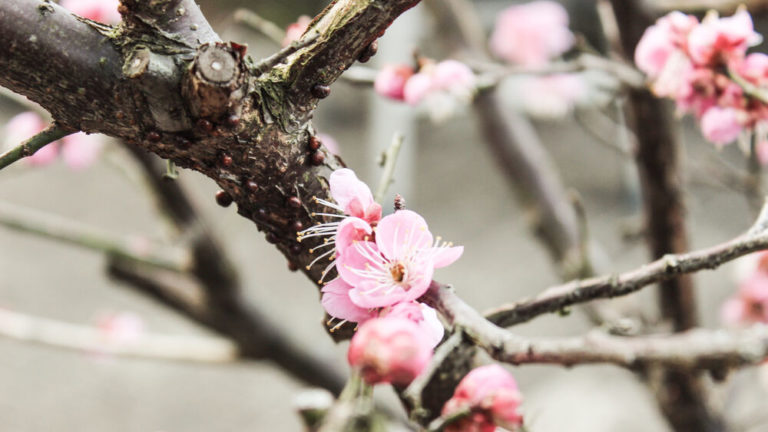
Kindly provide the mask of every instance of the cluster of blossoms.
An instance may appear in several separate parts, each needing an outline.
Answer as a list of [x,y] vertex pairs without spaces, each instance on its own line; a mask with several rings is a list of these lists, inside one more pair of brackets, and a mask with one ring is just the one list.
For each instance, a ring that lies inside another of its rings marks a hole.
[[518,410],[522,401],[522,397],[513,376],[499,365],[493,364],[474,369],[462,379],[451,398],[446,403],[443,408],[442,415],[446,417],[462,412],[466,414],[443,429],[447,432],[493,432],[497,430],[496,425],[508,430],[516,430],[523,424],[523,419]]
[[[490,51],[499,59],[511,65],[534,70],[544,68],[551,62],[572,48],[576,38],[569,28],[569,15],[561,4],[553,1],[543,0],[510,6],[499,13],[489,41]],[[525,74],[509,76],[500,83],[499,90],[510,107],[536,117],[549,118],[563,117],[579,105],[605,105],[617,86],[615,79],[602,72],[596,71],[589,71],[581,73],[558,73],[545,75]]]
[[[47,165],[55,161],[59,155],[69,167],[76,170],[88,167],[97,159],[104,141],[100,135],[87,135],[81,132],[65,137],[40,149],[31,156],[24,159],[27,163],[37,166]],[[27,139],[39,133],[45,129],[48,124],[37,114],[31,111],[19,114],[8,121],[5,127],[2,147],[9,150],[17,146]]]
[[759,252],[743,258],[738,261],[739,266],[737,274],[739,287],[737,293],[724,303],[721,313],[723,321],[731,325],[748,325],[756,323],[768,324],[768,252]]
[[764,101],[744,89],[748,87],[762,88],[768,85],[768,56],[761,53],[747,54],[748,48],[761,42],[762,37],[755,32],[750,14],[742,8],[732,16],[722,18],[712,11],[700,23],[696,17],[678,12],[673,12],[661,18],[652,26],[646,30],[637,47],[635,54],[635,62],[640,69],[647,74],[652,83],[652,89],[657,96],[674,99],[680,113],[691,113],[699,119],[702,132],[706,139],[720,146],[733,142],[742,135],[742,131],[755,131],[759,134],[757,142],[767,141],[764,130],[768,127],[768,108]]
[[375,91],[380,95],[398,101],[403,101],[411,105],[418,105],[427,99],[458,100],[465,103],[470,101],[474,94],[477,85],[475,76],[472,70],[465,64],[455,60],[447,60],[438,62],[428,59],[420,59],[418,70],[410,65],[402,64],[388,65],[382,68],[377,75],[374,84]]
[[[407,383],[424,367],[431,356],[432,349],[443,338],[443,328],[434,310],[416,301],[429,289],[434,269],[446,266],[458,259],[463,251],[463,247],[454,247],[434,238],[423,218],[411,210],[400,210],[382,218],[382,206],[375,202],[369,188],[350,169],[339,169],[330,175],[330,188],[333,202],[318,199],[319,203],[342,212],[344,216],[327,214],[342,220],[315,226],[299,233],[299,240],[315,237],[325,237],[325,241],[311,251],[329,248],[313,261],[309,267],[324,259],[331,261],[322,273],[321,283],[333,268],[337,270],[338,276],[323,287],[322,305],[328,314],[342,323],[347,322],[359,323],[360,328],[353,340],[349,353],[350,364],[362,370],[371,382]],[[410,352],[404,346],[413,347]]]

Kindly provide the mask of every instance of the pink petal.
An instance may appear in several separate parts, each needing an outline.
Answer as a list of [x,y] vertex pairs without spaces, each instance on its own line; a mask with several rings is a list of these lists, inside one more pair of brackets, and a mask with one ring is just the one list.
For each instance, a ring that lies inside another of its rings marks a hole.
[[431,260],[422,260],[411,265],[408,272],[412,274],[407,279],[408,288],[405,293],[403,301],[410,301],[417,300],[427,292],[431,284],[434,272],[434,265]]
[[433,72],[433,87],[441,89],[450,89],[454,88],[469,89],[475,87],[475,76],[471,69],[465,64],[455,60],[445,60],[436,65]]
[[376,242],[379,249],[386,258],[393,260],[404,257],[409,254],[413,254],[415,250],[428,248],[432,246],[433,238],[423,217],[413,211],[407,210],[400,210],[381,219],[376,228]]
[[322,292],[323,294],[321,303],[326,312],[331,316],[336,318],[359,323],[363,322],[371,318],[374,314],[368,309],[359,307],[350,300],[349,292],[353,287],[339,278],[335,278],[323,287]]
[[404,89],[404,94],[403,96],[406,103],[414,106],[419,104],[433,89],[432,77],[428,74],[424,73],[417,73],[410,78],[406,83]]
[[370,267],[377,268],[383,264],[385,259],[381,258],[375,243],[366,241],[354,241],[352,247],[345,248],[342,254],[336,258],[336,268],[340,277],[350,284],[357,287],[362,283],[370,279],[369,277],[360,275]]
[[433,348],[438,345],[443,338],[445,330],[442,323],[438,318],[435,309],[432,308],[423,303],[419,303],[423,316],[423,320],[421,321],[420,326],[424,331],[426,336],[431,342]]
[[[378,281],[372,280],[366,280],[359,284],[349,292],[350,299],[358,306],[368,308],[379,308],[388,307],[404,301],[411,301],[407,297],[407,293],[402,287],[394,285],[386,285],[382,286]],[[380,288],[377,291],[371,291],[376,288]]]
[[442,268],[447,266],[451,264],[460,258],[464,250],[464,246],[458,246],[454,247],[444,248],[439,248],[437,252],[432,256],[435,268]]

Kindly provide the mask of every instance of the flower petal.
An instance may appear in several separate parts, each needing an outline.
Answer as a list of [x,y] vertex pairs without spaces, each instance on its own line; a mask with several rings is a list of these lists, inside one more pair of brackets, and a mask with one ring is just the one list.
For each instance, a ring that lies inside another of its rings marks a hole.
[[343,255],[346,250],[356,241],[364,240],[366,236],[372,234],[372,228],[367,222],[359,218],[354,217],[350,217],[343,220],[338,226],[335,241],[335,246],[337,254],[337,257]]
[[354,214],[349,212],[349,207],[353,200],[358,199],[359,208],[363,211],[374,202],[372,194],[368,186],[357,178],[354,172],[351,169],[343,168],[335,171],[330,175],[330,191],[333,198],[348,215],[359,217],[363,217],[365,214]]
[[407,293],[401,286],[382,284],[378,281],[370,280],[357,285],[349,292],[349,296],[352,302],[361,307],[370,308],[379,308],[391,306],[405,300]]
[[376,242],[380,250],[385,257],[391,260],[395,260],[409,254],[413,254],[415,250],[428,248],[432,246],[433,238],[423,217],[413,211],[407,210],[400,210],[381,219],[376,230]]
[[353,322],[362,323],[373,316],[372,312],[368,309],[359,307],[352,302],[349,296],[349,291],[353,288],[340,278],[336,278],[324,286],[322,290],[323,294],[321,302],[323,307],[327,313],[333,317]]
[[435,268],[440,268],[445,267],[451,264],[460,258],[464,250],[464,246],[455,246],[457,247],[441,248],[436,248],[437,250],[432,256]]
[[336,267],[340,277],[346,282],[356,287],[365,281],[377,278],[369,273],[372,271],[380,270],[383,262],[375,243],[371,242],[354,240],[351,247],[346,247],[341,255],[337,257]]

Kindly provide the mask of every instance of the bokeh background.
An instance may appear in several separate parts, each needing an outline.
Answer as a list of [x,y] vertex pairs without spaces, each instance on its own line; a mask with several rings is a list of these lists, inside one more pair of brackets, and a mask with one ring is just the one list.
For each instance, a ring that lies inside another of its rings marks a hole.
[[[381,172],[375,161],[396,131],[405,134],[405,145],[391,191],[403,194],[409,207],[425,215],[433,232],[467,248],[461,260],[436,274],[439,280],[454,284],[460,295],[479,310],[534,294],[559,281],[548,255],[529,231],[525,214],[483,143],[477,123],[470,110],[436,125],[412,108],[376,97],[371,90],[339,82],[317,111],[315,126],[339,141],[341,158],[364,180],[375,186]],[[292,406],[293,398],[304,386],[268,363],[245,362],[225,365],[205,365],[105,357],[63,350],[0,338],[0,430],[13,432],[64,431],[98,432],[161,431],[173,432],[301,430]],[[141,317],[148,332],[187,335],[205,334],[205,330],[135,292],[110,280],[104,272],[105,259],[99,254],[0,227],[0,308],[89,325],[103,312],[131,311]],[[641,217],[631,161],[604,143],[619,140],[619,130],[586,110],[577,116],[593,130],[587,133],[574,116],[535,123],[548,150],[553,154],[565,184],[581,196],[592,236],[602,245],[610,269],[619,272],[647,261],[643,242],[623,235],[638,227]],[[116,233],[162,236],[162,225],[149,198],[131,176],[132,167],[119,147],[112,143],[97,164],[86,170],[73,172],[60,163],[42,169],[18,165],[0,172],[0,199],[70,218]],[[664,431],[666,426],[658,416],[651,394],[628,372],[607,365],[572,368],[524,366],[512,369],[525,394],[525,415],[531,431]],[[215,183],[194,172],[182,171],[180,180],[235,260],[247,288],[246,297],[311,349],[345,367],[346,344],[335,345],[322,329],[318,293],[302,274],[288,272],[285,260],[256,230],[253,224],[214,203]],[[734,145],[718,152],[684,119],[679,132],[683,143],[687,206],[692,247],[699,249],[731,238],[747,228],[754,217],[743,196],[719,182],[708,169],[714,160],[742,168],[746,159]],[[262,58],[278,48],[258,34],[235,24],[231,13],[238,7],[247,7],[284,27],[302,14],[314,15],[327,2],[290,0],[252,1],[204,0],[200,5],[224,40],[247,42],[251,56]],[[399,19],[383,39],[372,65],[410,60],[413,48],[431,45],[432,22],[422,4]],[[695,276],[700,316],[705,327],[719,327],[719,306],[734,291],[733,266]],[[514,330],[529,336],[579,335],[590,328],[585,317],[577,310],[567,316],[545,316]],[[733,406],[732,415],[750,411],[761,394],[758,385],[734,393],[721,384],[717,396]],[[581,0],[572,1],[573,28],[593,33],[595,26]],[[490,32],[495,12],[512,2],[477,1]],[[9,100],[0,100],[0,124],[25,108]],[[653,289],[648,289],[630,299],[653,309]],[[732,375],[730,382],[757,382],[755,370]],[[391,390],[383,387],[376,391],[393,404]],[[424,48],[422,54],[438,56]]]

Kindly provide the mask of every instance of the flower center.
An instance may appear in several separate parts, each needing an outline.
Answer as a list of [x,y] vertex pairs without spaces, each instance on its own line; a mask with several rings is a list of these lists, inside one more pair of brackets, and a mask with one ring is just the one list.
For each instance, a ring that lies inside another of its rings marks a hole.
[[400,263],[396,263],[391,266],[389,270],[393,280],[399,283],[404,280],[406,270],[404,266]]

